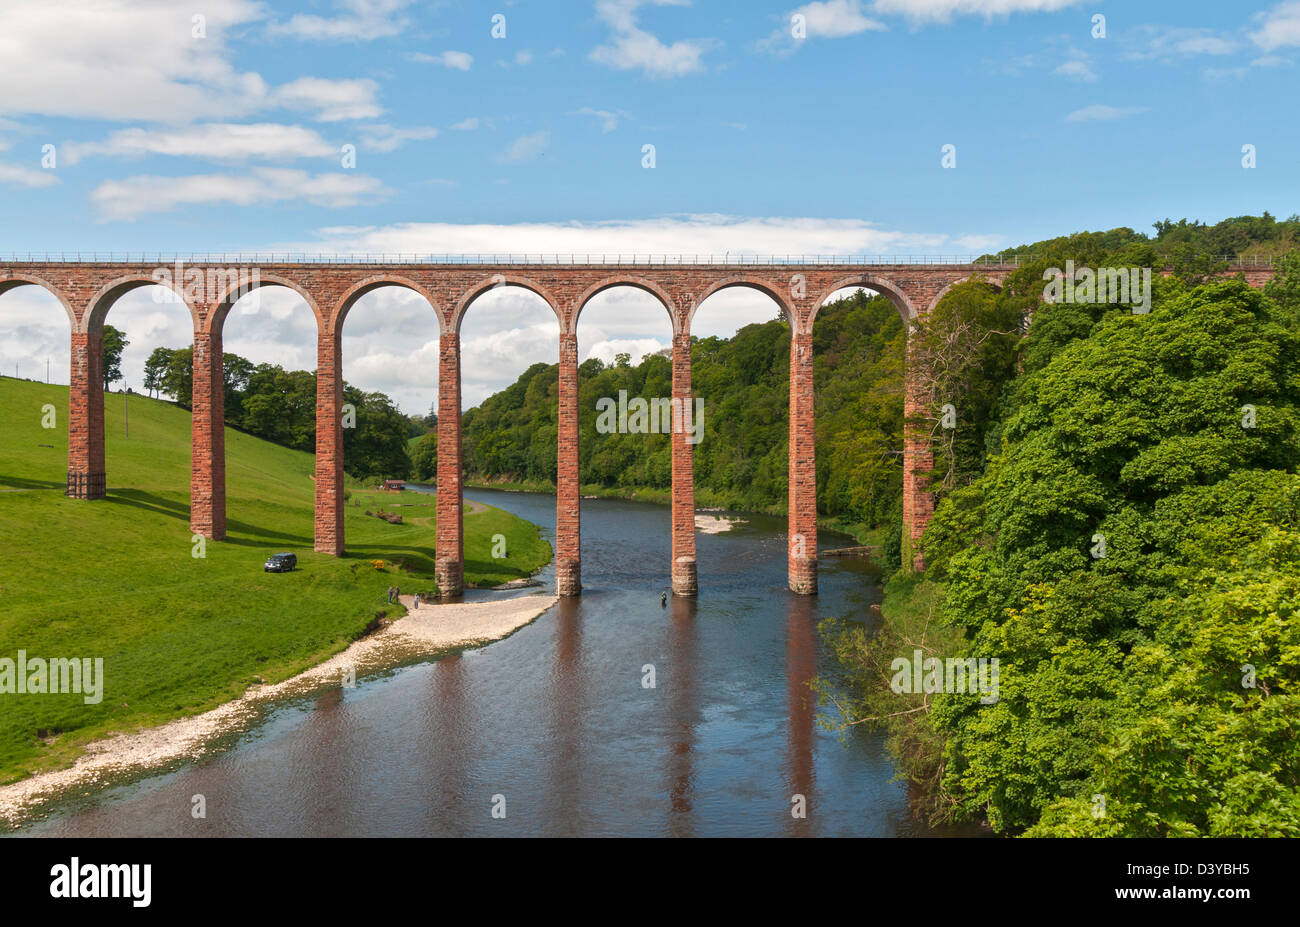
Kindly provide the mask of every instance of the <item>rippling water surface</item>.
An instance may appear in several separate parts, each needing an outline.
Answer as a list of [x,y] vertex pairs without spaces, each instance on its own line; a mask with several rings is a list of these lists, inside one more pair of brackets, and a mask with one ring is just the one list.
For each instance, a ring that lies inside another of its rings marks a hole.
[[[562,603],[503,642],[361,679],[354,690],[335,689],[278,705],[256,726],[202,762],[68,803],[27,832],[52,835],[410,835],[812,835],[879,836],[932,833],[911,819],[880,736],[856,730],[846,742],[816,726],[816,704],[806,685],[814,675],[835,675],[834,661],[818,640],[817,622],[828,615],[863,619],[880,594],[877,579],[861,561],[822,560],[820,596],[799,598],[786,591],[784,520],[753,516],[736,531],[698,537],[700,597],[659,602],[668,581],[670,522],[667,507],[610,500],[583,501],[583,596]],[[472,490],[465,497],[501,507],[541,525],[553,539],[554,496]],[[808,819],[791,817],[791,796],[807,796]],[[191,818],[191,799],[198,793],[206,798],[207,819]],[[491,816],[496,796],[504,796],[505,819]],[[646,666],[654,668],[656,688],[642,688]],[[469,592],[470,599],[503,593]]]

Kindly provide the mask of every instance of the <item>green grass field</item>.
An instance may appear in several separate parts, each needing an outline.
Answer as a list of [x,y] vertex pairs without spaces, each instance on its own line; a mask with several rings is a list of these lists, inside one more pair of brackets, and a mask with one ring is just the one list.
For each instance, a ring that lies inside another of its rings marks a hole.
[[[313,554],[313,457],[227,429],[227,541],[207,543],[203,557],[196,557],[189,526],[190,414],[173,404],[131,395],[127,411],[120,393],[105,396],[108,499],[90,502],[65,498],[68,388],[0,377],[0,657],[95,658],[104,658],[104,698],[99,705],[86,705],[79,694],[0,695],[0,783],[72,761],[85,743],[114,731],[130,730],[206,710],[237,696],[258,677],[273,684],[347,647],[380,612],[401,613],[384,601],[387,587],[396,583],[406,592],[433,591],[434,497],[351,489],[346,512],[347,557]],[[551,560],[552,552],[535,525],[491,507],[465,516],[466,582],[489,586],[529,575]],[[292,574],[266,574],[261,568],[268,554],[296,552],[300,568]],[[402,514],[405,524],[393,525],[364,513],[381,509]],[[495,534],[506,536],[506,558],[491,558]],[[54,406],[57,427],[42,428],[43,406]]]

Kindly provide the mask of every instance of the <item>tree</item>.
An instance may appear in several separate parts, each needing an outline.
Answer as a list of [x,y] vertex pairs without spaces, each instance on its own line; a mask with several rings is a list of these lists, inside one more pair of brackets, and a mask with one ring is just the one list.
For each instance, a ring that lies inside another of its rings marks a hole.
[[193,347],[171,351],[166,368],[161,373],[160,390],[180,405],[189,409],[192,404],[193,374]]
[[425,482],[437,479],[437,458],[438,436],[436,429],[429,431],[419,439],[411,453],[412,467],[412,477],[418,481]]
[[[985,454],[985,432],[993,420],[1003,385],[1014,377],[1016,352],[1024,310],[1013,296],[995,293],[989,285],[977,280],[956,285],[931,311],[918,319],[909,347],[909,362],[925,412],[916,426],[925,429],[935,453],[935,485],[943,492],[970,481],[982,471]],[[947,417],[940,410],[950,406]]]
[[122,379],[121,363],[123,351],[130,344],[123,332],[109,325],[104,325],[102,341],[103,349],[103,389],[108,392],[110,384]]
[[157,347],[151,353],[144,366],[144,373],[143,384],[150,395],[156,395],[161,388],[163,375],[170,363],[173,350],[163,347]]
[[[937,695],[932,702],[933,725],[945,736],[944,802],[958,816],[986,815],[995,829],[1009,832],[1174,835],[1300,832],[1300,752],[1293,731],[1300,672],[1300,642],[1288,617],[1297,608],[1296,554],[1300,515],[1300,335],[1290,323],[1294,315],[1242,281],[1220,281],[1157,295],[1151,314],[1111,313],[1024,381],[1019,405],[1004,426],[1002,448],[979,479],[940,502],[923,542],[931,574],[947,581],[941,617],[965,636],[964,657],[1000,659],[1001,699],[988,706],[958,695]],[[1090,816],[1094,794],[1106,796],[1105,817]],[[1243,665],[1253,666],[1253,687],[1242,687]]]
[[238,422],[242,416],[242,403],[254,366],[252,362],[236,354],[225,352],[223,360],[224,398],[225,417],[229,421]]
[[345,383],[343,391],[343,400],[356,408],[356,427],[344,430],[344,467],[347,473],[359,479],[404,479],[410,476],[411,458],[407,451],[407,430],[409,421],[385,394],[379,393],[366,393]]

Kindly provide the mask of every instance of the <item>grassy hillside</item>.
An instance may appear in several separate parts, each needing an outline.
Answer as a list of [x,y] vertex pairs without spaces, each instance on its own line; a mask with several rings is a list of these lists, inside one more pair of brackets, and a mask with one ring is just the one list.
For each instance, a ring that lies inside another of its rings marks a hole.
[[[65,498],[68,388],[0,377],[0,656],[104,658],[104,701],[87,706],[79,695],[0,695],[0,783],[71,761],[85,742],[113,730],[129,730],[213,707],[241,693],[256,677],[275,683],[346,647],[386,606],[385,589],[396,582],[406,591],[433,590],[434,497],[352,490],[346,514],[347,558],[313,554],[313,457],[227,429],[228,541],[207,544],[203,558],[196,557],[188,524],[190,414],[171,404],[138,396],[106,395],[108,499],[89,503]],[[551,550],[533,525],[498,509],[466,515],[466,582],[494,584],[527,575],[550,560]],[[268,553],[297,552],[300,570],[292,574],[265,574],[261,567]],[[508,557],[492,560],[492,536],[506,535]],[[398,526],[364,513],[382,508],[404,515]],[[42,428],[43,406],[54,406],[57,427]]]

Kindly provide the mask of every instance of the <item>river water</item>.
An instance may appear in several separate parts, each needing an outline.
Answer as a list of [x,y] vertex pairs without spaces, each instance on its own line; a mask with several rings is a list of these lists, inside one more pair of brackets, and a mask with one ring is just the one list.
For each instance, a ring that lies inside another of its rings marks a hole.
[[[68,801],[24,832],[43,835],[453,836],[458,835],[884,836],[935,834],[911,817],[881,736],[856,729],[845,739],[819,728],[809,679],[836,676],[835,660],[820,642],[816,623],[831,615],[864,620],[881,593],[878,578],[861,560],[822,560],[819,597],[798,597],[786,591],[785,521],[754,515],[732,532],[698,536],[699,599],[659,598],[668,585],[670,526],[668,507],[613,500],[583,501],[583,591],[502,642],[362,678],[355,689],[334,689],[278,704],[257,724],[202,761]],[[498,506],[541,525],[553,541],[555,499],[549,495],[470,490],[465,498]],[[204,796],[206,819],[191,816],[195,795]],[[795,796],[805,796],[806,818],[794,817]],[[554,575],[549,568],[538,577],[549,587]],[[470,599],[506,593],[468,592]],[[831,537],[823,546],[851,543]]]

